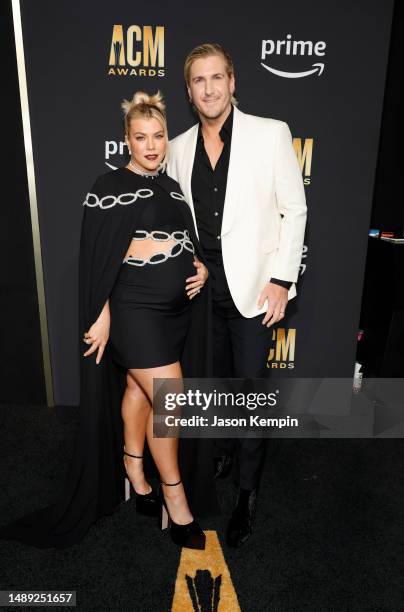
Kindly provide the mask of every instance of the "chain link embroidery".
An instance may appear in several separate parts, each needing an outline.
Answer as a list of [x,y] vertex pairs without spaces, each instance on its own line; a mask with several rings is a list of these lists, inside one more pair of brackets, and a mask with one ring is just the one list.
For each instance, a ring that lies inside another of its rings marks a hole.
[[[108,209],[113,207],[117,204],[124,206],[134,203],[139,198],[148,198],[154,195],[154,192],[150,189],[140,189],[133,193],[123,193],[118,196],[108,195],[100,198],[95,194],[88,192],[82,206],[94,207],[98,206],[102,209]],[[104,203],[109,201],[109,203]]]
[[132,240],[144,240],[150,238],[157,241],[164,242],[170,240],[175,240],[176,242],[168,252],[161,252],[155,253],[145,260],[130,256],[123,260],[123,263],[136,266],[143,266],[147,264],[151,264],[153,265],[165,262],[170,258],[177,257],[185,249],[195,254],[194,246],[190,239],[188,230],[181,231],[180,230],[169,233],[164,231],[156,230],[149,232],[145,230],[136,230]]
[[186,200],[184,196],[183,195],[176,192],[170,192],[170,196],[174,199],[184,201],[182,202],[186,202]]

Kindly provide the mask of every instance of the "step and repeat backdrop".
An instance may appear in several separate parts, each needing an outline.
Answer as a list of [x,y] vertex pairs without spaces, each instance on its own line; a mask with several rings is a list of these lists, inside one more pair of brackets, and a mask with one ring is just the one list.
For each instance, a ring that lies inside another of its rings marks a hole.
[[97,175],[127,163],[120,103],[138,90],[163,93],[166,97],[170,137],[176,136],[197,121],[188,102],[183,79],[183,65],[186,54],[197,44],[214,41],[223,44],[233,57],[236,74],[236,97],[243,112],[286,121],[291,130],[305,185],[309,214],[297,296],[289,305],[288,316],[274,332],[268,351],[268,367],[273,373],[299,377],[347,377],[353,374],[357,330],[389,44],[393,0],[322,1],[275,3],[253,0],[240,6],[226,1],[133,3],[128,0],[72,2],[68,0],[20,0],[39,217],[55,404],[74,405],[79,402],[78,273],[79,234],[85,196]]

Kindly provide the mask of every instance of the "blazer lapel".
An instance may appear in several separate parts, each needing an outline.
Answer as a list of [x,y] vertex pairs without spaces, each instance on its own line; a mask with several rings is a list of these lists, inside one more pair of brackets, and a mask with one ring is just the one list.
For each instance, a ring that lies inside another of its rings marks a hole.
[[244,121],[245,115],[234,106],[234,111],[231,146],[225,199],[221,235],[227,234],[231,228],[237,212],[239,202],[241,198],[242,176],[243,167],[245,167],[245,162],[247,147],[247,143],[245,137]]

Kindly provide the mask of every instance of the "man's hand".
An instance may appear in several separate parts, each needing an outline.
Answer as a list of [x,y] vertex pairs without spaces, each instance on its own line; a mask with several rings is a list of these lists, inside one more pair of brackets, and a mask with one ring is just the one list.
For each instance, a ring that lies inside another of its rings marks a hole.
[[266,284],[259,297],[258,306],[260,309],[267,300],[267,312],[262,322],[262,324],[268,327],[281,320],[284,316],[288,300],[288,290],[274,283],[270,282]]
[[195,255],[193,265],[196,267],[197,273],[195,276],[190,277],[186,279],[186,291],[189,298],[190,299],[194,298],[200,291],[203,287],[209,275],[209,273],[206,267],[203,263],[199,261]]

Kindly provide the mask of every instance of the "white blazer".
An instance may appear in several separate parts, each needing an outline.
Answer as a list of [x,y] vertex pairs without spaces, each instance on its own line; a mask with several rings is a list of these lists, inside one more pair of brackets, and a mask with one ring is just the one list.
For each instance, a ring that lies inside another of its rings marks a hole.
[[[234,107],[231,148],[221,232],[222,253],[225,273],[232,298],[240,313],[248,319],[266,311],[267,303],[260,310],[257,305],[260,292],[271,277],[292,282],[288,295],[288,300],[296,296],[296,286],[302,254],[307,211],[302,177],[288,125],[281,121],[249,115]],[[197,124],[170,141],[170,152],[167,173],[178,181],[191,210],[197,227],[191,189],[191,178],[199,129]]]

